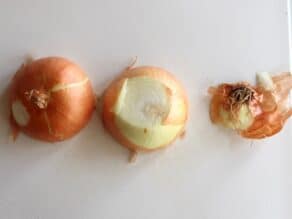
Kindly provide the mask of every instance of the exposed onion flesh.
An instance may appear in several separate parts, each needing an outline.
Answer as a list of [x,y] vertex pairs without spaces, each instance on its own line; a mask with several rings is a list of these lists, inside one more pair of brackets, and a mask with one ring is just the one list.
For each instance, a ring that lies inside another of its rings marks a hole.
[[[170,74],[161,68],[146,66],[144,67],[128,68],[111,83],[104,93],[103,97],[102,118],[105,127],[117,141],[135,153],[139,150],[148,151],[164,147],[174,141],[179,135],[183,133],[188,115],[188,105],[185,91],[178,81]],[[153,103],[146,106],[143,111],[141,107],[144,103],[144,101]],[[116,107],[127,104],[121,111]],[[160,117],[151,117],[154,114]],[[134,110],[136,105],[137,111]],[[145,91],[144,96],[142,91]],[[124,97],[123,91],[126,96]]]

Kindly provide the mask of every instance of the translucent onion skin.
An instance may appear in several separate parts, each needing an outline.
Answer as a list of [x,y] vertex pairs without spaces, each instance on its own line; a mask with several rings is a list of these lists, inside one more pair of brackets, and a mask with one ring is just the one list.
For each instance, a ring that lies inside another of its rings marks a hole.
[[[70,138],[76,134],[88,123],[95,108],[96,100],[90,82],[82,69],[72,62],[64,58],[58,57],[48,57],[29,62],[23,65],[16,73],[11,82],[9,92],[9,98],[11,114],[10,119],[13,130],[13,135],[15,139],[19,131],[24,133],[33,138],[49,142],[55,142],[64,140]],[[25,108],[29,115],[29,120],[27,125],[21,125],[16,122],[12,110],[12,106],[15,101],[20,101]]]
[[249,110],[254,119],[251,125],[247,129],[241,130],[237,130],[242,137],[252,139],[260,139],[275,135],[280,131],[281,131],[286,121],[292,114],[292,109],[288,102],[289,93],[292,88],[292,77],[291,73],[282,73],[272,77],[272,80],[275,86],[273,90],[267,90],[260,86],[252,86],[247,83],[227,84],[222,84],[217,87],[210,87],[209,92],[212,96],[210,107],[210,117],[212,122],[218,124],[222,123],[222,119],[219,112],[220,108],[231,111],[229,96],[231,91],[238,87],[246,87],[253,91],[253,98],[248,103]]
[[113,110],[122,86],[125,80],[134,77],[145,76],[150,77],[159,81],[163,84],[170,89],[171,99],[172,104],[174,104],[183,101],[184,108],[182,113],[178,112],[174,110],[170,110],[169,114],[165,120],[163,124],[166,125],[176,125],[185,124],[188,118],[188,103],[187,99],[186,94],[181,84],[176,80],[174,76],[162,68],[149,66],[141,66],[143,67],[128,68],[117,77],[108,87],[105,91],[102,99],[102,118],[104,126],[109,132],[119,143],[132,151],[150,151],[159,149],[164,147],[170,144],[175,141],[178,137],[184,133],[184,127],[181,131],[172,141],[160,146],[160,147],[151,149],[142,147],[131,142],[123,135],[117,126],[115,122],[115,114]]

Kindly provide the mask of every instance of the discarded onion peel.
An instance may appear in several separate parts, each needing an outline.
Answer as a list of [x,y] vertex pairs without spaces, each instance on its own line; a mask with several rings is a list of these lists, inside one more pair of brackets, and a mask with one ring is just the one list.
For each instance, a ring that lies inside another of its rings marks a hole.
[[292,77],[291,73],[282,73],[271,77],[269,74],[264,72],[258,74],[258,81],[257,86],[252,86],[245,82],[233,84],[224,83],[216,87],[210,87],[209,92],[212,97],[210,107],[210,117],[212,122],[235,130],[243,137],[253,139],[260,139],[274,135],[282,129],[286,121],[292,114],[292,109],[289,102],[289,94],[292,87]]

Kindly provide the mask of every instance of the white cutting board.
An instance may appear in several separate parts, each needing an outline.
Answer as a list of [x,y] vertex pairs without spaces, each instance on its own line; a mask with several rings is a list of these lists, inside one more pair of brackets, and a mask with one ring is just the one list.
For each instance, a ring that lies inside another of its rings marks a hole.
[[8,143],[9,128],[8,124],[5,97],[1,94],[0,125],[0,218],[7,219],[152,219],[292,219],[292,123],[291,119],[281,133],[270,139],[251,142],[212,125],[208,117],[208,98],[206,94],[207,87],[225,81],[247,80],[253,82],[256,71],[280,72],[289,70],[288,45],[288,20],[286,0],[117,0],[49,0],[45,1],[31,0],[1,0],[0,5],[0,88],[2,93],[27,53],[37,57],[52,55],[61,55],[76,61],[88,72],[96,92],[100,93],[111,80],[137,55],[139,65],[155,65],[163,67],[174,73],[184,84],[188,93],[191,108],[186,137],[164,151],[140,156],[135,164],[127,164],[128,152],[113,140],[102,128],[100,120],[95,114],[89,125],[76,137],[65,142],[52,145],[40,142],[21,135],[16,143]]

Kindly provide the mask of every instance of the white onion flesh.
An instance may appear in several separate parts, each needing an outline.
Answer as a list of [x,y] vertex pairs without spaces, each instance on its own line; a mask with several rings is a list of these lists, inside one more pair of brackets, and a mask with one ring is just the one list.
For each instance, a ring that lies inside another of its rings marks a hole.
[[25,107],[19,100],[15,101],[14,101],[12,105],[12,113],[13,117],[18,125],[21,126],[26,126],[28,124],[30,117],[30,116]]
[[156,80],[152,79],[148,77],[135,77],[130,79],[126,79],[122,87],[115,109],[115,113],[122,119],[126,121],[137,127],[150,128],[161,123],[167,116],[170,110],[170,99],[168,94],[167,89],[163,84]]
[[275,87],[275,85],[272,79],[272,78],[268,72],[258,72],[257,75],[257,84],[263,88],[268,91],[273,91]]
[[171,105],[171,98],[169,97],[168,88],[160,82],[149,77],[135,77],[125,80],[121,89],[119,95],[114,111],[116,115],[116,124],[125,137],[133,143],[149,149],[158,147],[168,143],[177,136],[184,126],[184,124],[176,125],[163,125],[163,122],[169,114]]

